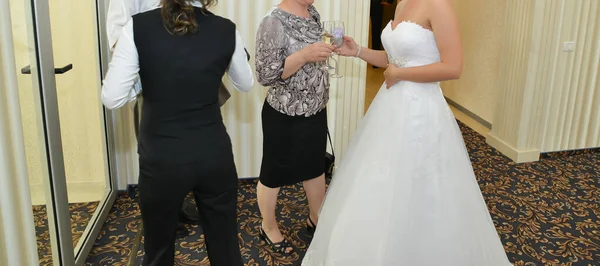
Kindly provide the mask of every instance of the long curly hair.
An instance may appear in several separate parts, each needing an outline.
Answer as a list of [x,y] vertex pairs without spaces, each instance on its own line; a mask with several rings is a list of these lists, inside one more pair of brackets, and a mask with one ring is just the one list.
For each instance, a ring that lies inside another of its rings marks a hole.
[[196,32],[198,27],[195,10],[191,3],[198,1],[203,5],[202,10],[206,11],[208,7],[216,4],[217,0],[161,0],[161,6],[162,4],[161,12],[163,23],[168,32],[173,35],[180,36]]

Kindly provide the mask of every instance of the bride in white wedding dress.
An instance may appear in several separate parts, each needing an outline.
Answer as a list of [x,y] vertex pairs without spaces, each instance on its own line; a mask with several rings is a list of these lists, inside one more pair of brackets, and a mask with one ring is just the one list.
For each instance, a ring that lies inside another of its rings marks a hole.
[[365,48],[360,49],[352,39],[347,37],[340,53],[347,56],[357,56],[376,66],[388,67],[385,73],[386,80],[366,114],[334,176],[319,218],[316,233],[301,265],[308,266],[392,266],[400,265],[421,266],[511,266],[501,243],[475,177],[458,125],[441,92],[439,81],[459,78],[463,66],[458,25],[449,0],[402,0],[397,8],[395,18],[382,32],[382,41],[386,51],[375,51]]

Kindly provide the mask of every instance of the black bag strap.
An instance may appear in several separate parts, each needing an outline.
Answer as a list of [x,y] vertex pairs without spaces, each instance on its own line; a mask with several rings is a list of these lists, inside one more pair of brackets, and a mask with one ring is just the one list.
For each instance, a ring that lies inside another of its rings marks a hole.
[[140,119],[139,100],[139,99],[135,102],[133,110],[134,124],[134,130],[136,138],[136,140],[139,140],[140,121]]
[[332,153],[333,157],[335,157],[334,148],[334,147],[330,134],[328,127],[327,129],[327,134],[328,138]]

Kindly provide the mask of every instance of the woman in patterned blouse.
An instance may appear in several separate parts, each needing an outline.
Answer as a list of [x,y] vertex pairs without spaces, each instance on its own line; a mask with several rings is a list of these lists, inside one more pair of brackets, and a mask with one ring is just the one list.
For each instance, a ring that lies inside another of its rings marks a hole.
[[308,231],[313,233],[318,221],[318,215],[325,193],[325,180],[324,176],[327,130],[327,119],[326,106],[329,96],[329,76],[327,71],[321,69],[319,63],[325,61],[335,47],[320,41],[322,30],[319,14],[313,5],[314,0],[283,0],[280,4],[272,9],[262,21],[257,34],[256,51],[256,63],[257,79],[260,84],[269,88],[262,112],[263,142],[263,156],[259,183],[257,189],[258,203],[263,220],[260,232],[262,237],[277,253],[290,254],[293,250],[278,228],[275,215],[277,196],[281,187],[302,182],[308,199],[310,212],[307,222]]

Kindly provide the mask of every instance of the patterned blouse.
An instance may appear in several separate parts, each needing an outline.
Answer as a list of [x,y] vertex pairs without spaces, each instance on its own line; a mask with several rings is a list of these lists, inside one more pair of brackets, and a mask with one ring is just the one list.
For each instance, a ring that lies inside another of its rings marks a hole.
[[310,44],[320,41],[322,29],[320,22],[320,15],[314,7],[310,5],[309,10],[312,18],[304,18],[289,13],[278,8],[274,8],[262,21],[257,33],[256,50],[256,64],[257,80],[262,86],[270,87],[266,99],[267,103],[280,112],[292,116],[312,116],[325,108],[329,98],[329,75],[327,71],[322,69],[315,63],[307,63],[297,72],[285,80],[281,78],[284,68],[285,61],[288,56],[304,48]]

